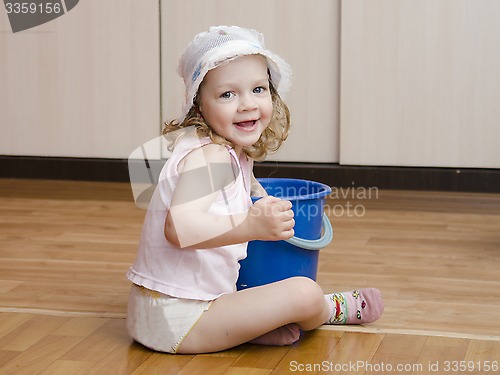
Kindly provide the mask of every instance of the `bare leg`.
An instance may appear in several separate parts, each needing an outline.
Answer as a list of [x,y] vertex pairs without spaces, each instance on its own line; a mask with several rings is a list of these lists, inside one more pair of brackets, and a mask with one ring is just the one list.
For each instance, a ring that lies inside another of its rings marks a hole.
[[323,324],[329,317],[330,309],[324,297],[322,289],[312,280],[302,277],[295,277],[274,283],[221,296],[214,302],[209,310],[203,314],[198,322],[184,339],[179,348],[178,353],[198,353],[220,351],[242,344],[291,323],[296,323],[304,330],[311,330]]
[[300,326],[294,323],[286,325],[282,327],[277,328],[272,331],[265,334],[248,342],[254,344],[268,345],[281,346],[290,345],[297,341],[300,337]]

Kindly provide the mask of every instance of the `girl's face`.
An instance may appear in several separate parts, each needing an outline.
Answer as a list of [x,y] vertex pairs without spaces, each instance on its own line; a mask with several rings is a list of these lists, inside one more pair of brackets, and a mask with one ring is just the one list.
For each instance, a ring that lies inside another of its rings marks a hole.
[[208,72],[205,76],[199,91],[200,95],[200,104],[199,109],[208,125],[221,136],[233,143],[238,154],[242,151],[243,147],[250,146],[257,142],[263,132],[270,123],[273,107],[269,86],[266,58],[260,55],[249,55],[237,58]]

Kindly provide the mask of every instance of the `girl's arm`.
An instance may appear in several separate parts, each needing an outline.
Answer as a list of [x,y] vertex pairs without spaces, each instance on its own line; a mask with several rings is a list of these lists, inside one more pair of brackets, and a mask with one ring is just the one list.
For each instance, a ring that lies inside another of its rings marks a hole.
[[264,197],[268,196],[268,193],[266,191],[255,177],[252,171],[251,180],[251,195],[254,197]]
[[164,230],[166,239],[173,244],[182,248],[197,249],[210,248],[245,242],[256,239],[267,240],[278,240],[292,237],[294,222],[290,202],[271,197],[267,197],[258,201],[250,208],[248,212],[236,215],[215,215],[207,212],[220,190],[234,182],[235,177],[231,163],[231,156],[223,146],[211,144],[190,152],[179,165],[179,179],[165,223]]

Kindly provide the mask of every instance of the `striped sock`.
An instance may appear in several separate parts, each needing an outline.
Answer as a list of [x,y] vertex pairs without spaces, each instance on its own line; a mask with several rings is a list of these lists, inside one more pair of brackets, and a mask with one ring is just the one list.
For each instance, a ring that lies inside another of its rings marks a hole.
[[349,292],[336,293],[325,295],[325,299],[327,300],[331,313],[328,319],[324,324],[357,324],[370,323],[379,319],[384,309],[384,305],[380,291],[374,288],[365,288],[367,289],[356,290]]

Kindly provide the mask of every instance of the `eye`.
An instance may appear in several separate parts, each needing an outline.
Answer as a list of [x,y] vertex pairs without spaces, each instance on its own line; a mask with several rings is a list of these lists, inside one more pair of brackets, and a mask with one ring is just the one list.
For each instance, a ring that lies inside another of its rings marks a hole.
[[233,97],[235,93],[228,91],[220,95],[220,98],[227,99],[229,99]]
[[254,88],[253,92],[257,94],[259,94],[264,93],[267,89],[267,88],[263,86],[259,86],[255,88]]

